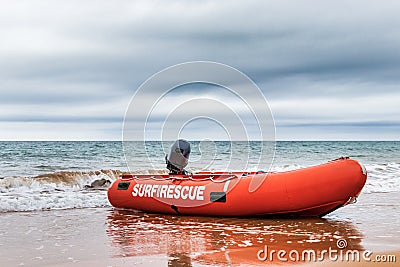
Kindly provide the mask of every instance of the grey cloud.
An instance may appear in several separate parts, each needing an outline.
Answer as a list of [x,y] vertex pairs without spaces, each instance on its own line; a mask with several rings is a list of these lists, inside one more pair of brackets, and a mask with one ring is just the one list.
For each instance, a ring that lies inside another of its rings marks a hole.
[[[0,46],[0,104],[9,106],[15,104],[19,111],[5,113],[0,117],[5,121],[41,120],[50,122],[64,120],[68,121],[107,122],[123,116],[126,105],[135,89],[154,73],[173,64],[195,60],[211,60],[228,64],[244,72],[258,84],[272,104],[296,99],[300,102],[312,98],[336,99],[347,98],[355,105],[344,107],[354,126],[362,116],[373,116],[373,121],[399,115],[392,107],[376,106],[379,110],[365,108],[364,97],[383,97],[399,99],[400,69],[399,1],[295,1],[281,1],[207,1],[200,3],[193,1],[112,1],[71,1],[60,3],[45,0],[38,3],[27,1],[9,1],[0,11],[0,32],[2,39]],[[294,126],[312,120],[319,107],[304,108],[295,114],[289,114],[276,105],[277,125],[290,123]],[[75,114],[70,116],[64,106],[69,105],[76,109],[85,111],[85,105],[98,103],[99,109],[89,109],[80,117]],[[321,113],[319,120],[341,123],[343,115]],[[43,104],[41,114],[30,115],[30,109],[20,105]],[[61,110],[55,110],[54,119],[43,115],[51,104],[60,104]],[[120,106],[116,108],[111,105],[103,105],[108,102]],[[308,127],[325,127],[311,123]],[[110,118],[101,113],[110,112]],[[189,89],[194,92],[200,88]],[[327,104],[337,105],[335,101]],[[375,127],[387,127],[379,124]]]
[[40,122],[53,123],[62,122],[69,123],[67,122],[86,123],[120,123],[122,126],[123,120],[123,118],[119,117],[102,117],[96,116],[90,117],[84,116],[74,117],[52,116],[22,116],[24,117],[16,116],[13,117],[9,116],[11,117],[1,118],[0,116],[0,122]]
[[367,121],[365,122],[354,121],[350,122],[341,122],[313,123],[293,123],[287,124],[283,123],[279,123],[278,126],[287,127],[336,127],[334,128],[343,127],[355,127],[359,128],[366,127],[400,127],[400,122],[398,121]]

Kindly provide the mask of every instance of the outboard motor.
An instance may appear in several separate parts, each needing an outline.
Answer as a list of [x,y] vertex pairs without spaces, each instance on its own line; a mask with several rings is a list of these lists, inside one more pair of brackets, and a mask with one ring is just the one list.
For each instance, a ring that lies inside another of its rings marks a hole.
[[187,172],[183,169],[187,166],[190,152],[190,144],[186,140],[180,139],[176,141],[175,142],[171,147],[170,153],[166,156],[166,160],[167,168],[170,172],[170,174],[187,174]]

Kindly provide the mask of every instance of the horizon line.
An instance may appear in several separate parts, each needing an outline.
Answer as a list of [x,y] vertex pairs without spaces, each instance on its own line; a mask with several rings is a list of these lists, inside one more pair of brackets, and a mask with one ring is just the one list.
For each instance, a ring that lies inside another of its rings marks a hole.
[[[186,140],[194,142],[249,142],[307,142],[400,142],[400,139],[396,140],[397,139],[280,139],[272,141],[254,140],[225,140],[221,139],[215,140],[204,140],[206,141],[195,139],[192,140],[188,139],[184,139]],[[28,140],[29,139],[21,140],[0,140],[0,142],[140,142],[144,140],[132,140],[127,141],[119,140],[92,140],[82,139],[84,140],[76,139],[71,139],[65,140],[61,139],[49,139],[45,140],[39,139],[34,139]],[[145,140],[147,142],[161,142],[161,140]],[[176,139],[172,140],[163,140],[163,142],[172,142],[176,140]]]

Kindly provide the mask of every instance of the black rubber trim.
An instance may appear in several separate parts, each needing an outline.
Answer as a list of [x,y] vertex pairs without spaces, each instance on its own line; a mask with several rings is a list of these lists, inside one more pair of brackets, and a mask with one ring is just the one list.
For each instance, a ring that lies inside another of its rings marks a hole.
[[175,205],[171,205],[171,207],[177,214],[181,214],[178,209]]
[[224,192],[210,192],[210,201],[213,202],[221,202],[225,203],[226,201],[226,193]]
[[117,190],[127,190],[129,188],[130,182],[119,182],[118,185]]
[[341,204],[339,205],[338,205],[332,209],[318,216],[319,217],[321,218],[330,213],[343,206],[345,205]]

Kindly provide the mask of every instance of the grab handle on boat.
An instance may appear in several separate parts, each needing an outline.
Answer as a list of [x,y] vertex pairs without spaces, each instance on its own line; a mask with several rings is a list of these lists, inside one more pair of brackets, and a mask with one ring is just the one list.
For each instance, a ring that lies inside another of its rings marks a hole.
[[341,160],[351,159],[349,158],[351,157],[345,156],[339,156],[341,157],[331,160],[330,162]]
[[346,201],[345,205],[352,204],[358,203],[357,202],[357,197],[355,196],[356,197],[351,196],[347,202]]

